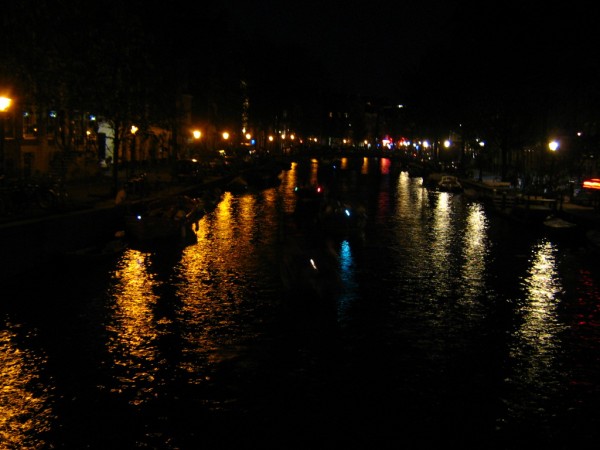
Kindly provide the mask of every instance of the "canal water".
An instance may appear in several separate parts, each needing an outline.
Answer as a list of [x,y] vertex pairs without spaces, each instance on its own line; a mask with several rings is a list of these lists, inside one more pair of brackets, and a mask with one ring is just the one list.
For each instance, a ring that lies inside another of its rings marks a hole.
[[[218,207],[198,221],[192,242],[128,248],[121,254],[101,260],[64,260],[4,285],[0,311],[0,449],[122,449],[309,448],[328,446],[362,448],[427,448],[452,445],[461,448],[596,448],[600,427],[600,272],[596,255],[583,239],[562,240],[494,216],[485,206],[463,194],[435,192],[384,157],[342,161],[336,168],[316,161],[298,161],[281,174],[281,185],[234,194],[226,191]],[[364,206],[368,218],[363,230],[325,233],[309,216],[297,214],[296,185],[322,182],[332,196]]]

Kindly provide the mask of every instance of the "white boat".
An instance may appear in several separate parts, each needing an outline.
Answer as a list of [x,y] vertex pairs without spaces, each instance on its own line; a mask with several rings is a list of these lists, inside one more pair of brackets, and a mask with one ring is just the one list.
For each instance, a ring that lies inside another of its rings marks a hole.
[[443,175],[437,184],[437,190],[444,192],[449,192],[458,193],[463,191],[463,187],[462,185],[456,176],[448,175]]
[[543,223],[546,227],[559,230],[566,229],[572,229],[578,226],[576,223],[570,222],[559,217],[553,216],[549,216]]
[[574,236],[578,232],[578,228],[577,224],[566,220],[560,217],[552,215],[543,220],[543,224],[544,228],[551,233],[558,236]]

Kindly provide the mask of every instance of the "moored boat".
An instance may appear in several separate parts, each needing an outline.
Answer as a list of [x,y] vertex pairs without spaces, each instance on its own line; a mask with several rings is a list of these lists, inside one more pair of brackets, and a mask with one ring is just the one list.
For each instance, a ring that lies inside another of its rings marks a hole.
[[245,177],[241,176],[236,176],[230,181],[226,184],[224,188],[225,190],[235,194],[240,194],[248,191],[249,184]]
[[578,229],[577,224],[566,220],[562,218],[557,216],[551,215],[546,218],[543,222],[544,229],[550,233],[557,236],[568,237],[573,237],[577,235]]
[[312,202],[314,201],[319,202],[323,200],[325,195],[325,191],[322,185],[316,184],[308,184],[304,185],[294,186],[294,193],[299,202]]
[[537,196],[519,196],[514,199],[514,202],[510,208],[510,216],[515,220],[533,225],[542,225],[549,217],[553,217],[556,211],[557,201],[554,199]]
[[125,218],[125,231],[128,238],[137,241],[145,241],[169,238],[184,238],[191,230],[191,226],[203,216],[204,210],[202,200],[184,195],[173,197],[168,197],[155,200],[128,214]]
[[448,175],[443,175],[437,184],[437,190],[444,192],[459,193],[463,191],[463,187],[462,185],[456,176]]
[[324,202],[318,215],[318,222],[324,231],[331,234],[344,235],[362,233],[366,225],[367,219],[365,208],[359,205],[355,205],[337,200],[332,200]]

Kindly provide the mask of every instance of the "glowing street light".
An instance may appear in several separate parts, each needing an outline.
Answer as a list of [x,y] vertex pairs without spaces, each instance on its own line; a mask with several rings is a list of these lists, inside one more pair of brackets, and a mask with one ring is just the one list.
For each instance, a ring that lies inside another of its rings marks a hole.
[[0,96],[0,173],[4,172],[5,162],[5,114],[9,109],[12,103],[12,99],[4,96]]
[[9,97],[0,96],[0,112],[6,112],[10,106],[12,102],[12,99],[8,98]]
[[559,142],[555,140],[548,142],[548,148],[552,151],[554,152],[555,151],[559,148]]
[[131,146],[131,161],[135,164],[137,158],[136,157],[136,134],[138,130],[138,126],[132,125],[130,129],[131,135],[132,135]]
[[197,140],[201,138],[202,136],[202,132],[199,130],[193,130],[192,134],[194,138],[195,139]]

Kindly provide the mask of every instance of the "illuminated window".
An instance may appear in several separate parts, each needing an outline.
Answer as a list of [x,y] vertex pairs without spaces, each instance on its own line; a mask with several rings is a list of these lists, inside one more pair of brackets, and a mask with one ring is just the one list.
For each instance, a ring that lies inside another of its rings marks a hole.
[[33,111],[25,111],[23,114],[23,138],[33,138],[37,136],[38,131],[37,114]]

